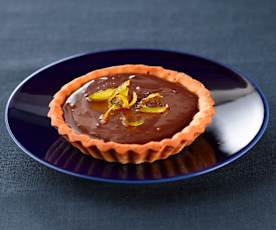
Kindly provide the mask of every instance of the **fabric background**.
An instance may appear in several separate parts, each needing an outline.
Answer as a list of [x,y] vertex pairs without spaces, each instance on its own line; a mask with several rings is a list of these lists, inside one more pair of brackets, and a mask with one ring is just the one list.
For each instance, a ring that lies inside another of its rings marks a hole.
[[[0,117],[0,229],[40,230],[45,229],[176,229],[276,229],[276,142],[275,109],[276,93],[276,1],[243,0],[231,1],[212,0],[178,1],[131,1],[111,0],[93,1],[89,0],[75,1],[62,0],[56,1],[14,0],[8,1],[0,0]],[[72,177],[56,172],[41,165],[28,157],[13,142],[5,129],[4,118],[4,107],[11,92],[26,77],[39,68],[54,61],[77,53],[110,49],[115,48],[158,48],[189,52],[215,59],[232,66],[256,80],[264,91],[269,101],[271,114],[269,126],[261,141],[251,150],[249,154],[230,165],[213,173],[189,180],[166,184],[141,186],[116,185],[93,182]]]

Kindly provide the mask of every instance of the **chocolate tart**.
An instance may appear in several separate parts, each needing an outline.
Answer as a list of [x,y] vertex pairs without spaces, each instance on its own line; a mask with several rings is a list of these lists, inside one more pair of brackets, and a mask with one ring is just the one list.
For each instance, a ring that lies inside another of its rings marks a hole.
[[198,81],[183,73],[165,69],[161,67],[141,65],[122,65],[96,70],[75,79],[65,85],[57,92],[49,105],[50,109],[48,115],[51,120],[51,125],[57,129],[59,134],[80,150],[84,154],[110,162],[133,163],[153,162],[160,159],[164,159],[179,152],[186,146],[190,145],[205,129],[210,122],[214,113],[214,102],[209,91]]

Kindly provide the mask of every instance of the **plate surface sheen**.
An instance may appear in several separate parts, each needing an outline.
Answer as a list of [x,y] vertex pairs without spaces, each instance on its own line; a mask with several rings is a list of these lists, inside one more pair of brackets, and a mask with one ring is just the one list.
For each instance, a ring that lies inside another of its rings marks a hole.
[[[255,145],[262,135],[267,125],[269,113],[268,104],[260,88],[251,80],[230,68],[211,60],[194,55],[170,51],[143,49],[127,49],[125,50],[115,50],[79,55],[67,58],[49,65],[35,72],[19,85],[12,94],[7,104],[6,111],[6,125],[11,136],[17,145],[32,158],[49,167],[68,174],[92,180],[122,183],[155,183],[185,179],[212,171],[225,165],[240,157]],[[207,128],[206,132],[197,138],[192,145],[186,148],[180,153],[165,160],[137,165],[123,165],[115,163],[108,163],[85,156],[58,135],[57,131],[50,126],[50,121],[47,117],[48,105],[55,93],[66,83],[79,76],[95,69],[121,64],[141,64],[162,66],[166,68],[184,72],[199,80],[211,91],[216,104],[216,114],[211,125]]]

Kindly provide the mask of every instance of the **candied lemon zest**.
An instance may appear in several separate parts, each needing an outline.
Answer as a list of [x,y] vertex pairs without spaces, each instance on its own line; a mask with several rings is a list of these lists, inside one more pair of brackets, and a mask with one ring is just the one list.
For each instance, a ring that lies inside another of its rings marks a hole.
[[106,123],[108,120],[111,112],[116,110],[119,108],[115,105],[112,105],[105,113],[100,115],[99,119],[102,124]]
[[142,120],[132,121],[128,121],[126,117],[124,116],[121,117],[122,123],[123,125],[127,127],[131,126],[132,127],[136,127],[141,125],[145,122]]
[[118,106],[121,106],[123,108],[129,108],[129,103],[127,97],[124,96],[120,94],[119,94],[115,96],[115,100],[118,99],[119,99]]
[[[119,86],[115,89],[111,88],[105,90],[99,91],[93,94],[92,95],[91,97],[96,95],[96,98],[100,98],[104,100],[108,100],[108,109],[105,113],[101,115],[99,119],[100,119],[101,123],[106,123],[109,118],[111,112],[115,110],[117,110],[121,108],[129,108],[128,95],[129,88],[128,88],[130,84],[130,80],[128,80],[124,82]],[[105,96],[104,99],[103,98],[103,96]]]
[[[122,103],[123,101],[122,107],[124,108],[128,108],[128,94],[129,88],[128,88],[130,84],[130,80],[128,80],[124,82],[119,86],[117,87],[113,93],[108,99],[108,105],[109,107],[112,106],[114,98],[118,97],[119,98]],[[121,96],[118,96],[119,95]]]
[[163,97],[164,96],[160,95],[160,93],[152,93],[150,94],[145,98],[142,99],[140,103],[141,106],[145,105],[146,103],[152,101],[154,99],[159,99]]
[[118,87],[117,87],[116,91],[122,95],[126,96],[127,98],[128,94],[128,88],[130,84],[130,80],[128,80],[124,82]]
[[168,106],[167,104],[166,106],[160,107],[152,107],[144,106],[139,108],[138,110],[139,112],[148,113],[162,113],[166,112],[169,107]]
[[132,99],[129,104],[128,107],[129,108],[130,108],[137,102],[137,98],[138,98],[136,93],[137,92],[133,91]]
[[126,97],[128,97],[129,86],[130,84],[130,80],[127,80],[118,87],[118,93],[123,96]]
[[89,95],[88,98],[89,100],[94,101],[104,101],[109,99],[107,98],[110,98],[113,94],[115,90],[115,88],[109,88],[107,89],[98,91]]
[[[93,93],[88,96],[88,100],[93,101],[106,101],[107,99],[108,104],[108,108],[106,112],[99,117],[100,122],[103,124],[107,122],[113,110],[114,111],[122,108],[125,109],[129,109],[137,103],[138,97],[135,91],[132,92],[132,99],[129,101],[128,99],[130,80],[127,80],[120,85],[116,88],[110,88]],[[166,112],[169,107],[167,103],[165,106],[156,107],[152,107],[145,105],[149,102],[156,100],[158,100],[163,97],[160,93],[151,93],[146,97],[141,100],[138,105],[138,109],[135,111],[146,113],[162,113]],[[121,119],[124,126],[129,127],[129,126],[134,127],[142,125],[145,122],[142,120],[132,121],[128,121],[126,117],[122,115]]]

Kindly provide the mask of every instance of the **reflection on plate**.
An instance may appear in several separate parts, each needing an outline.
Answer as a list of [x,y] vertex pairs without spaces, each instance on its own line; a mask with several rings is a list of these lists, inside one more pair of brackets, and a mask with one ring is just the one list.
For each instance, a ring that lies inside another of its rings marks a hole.
[[60,168],[66,169],[78,173],[95,177],[96,176],[100,176],[104,178],[112,178],[116,177],[116,179],[121,180],[129,179],[133,180],[156,179],[167,178],[176,176],[180,174],[186,174],[190,172],[201,170],[216,164],[216,159],[215,152],[211,145],[204,138],[204,136],[199,136],[193,143],[193,144],[186,148],[181,153],[155,163],[146,163],[138,165],[134,165],[130,164],[126,165],[122,165],[117,163],[109,163],[86,156],[82,154],[67,141],[61,137],[55,142],[50,147],[46,153],[45,158],[46,161]]

